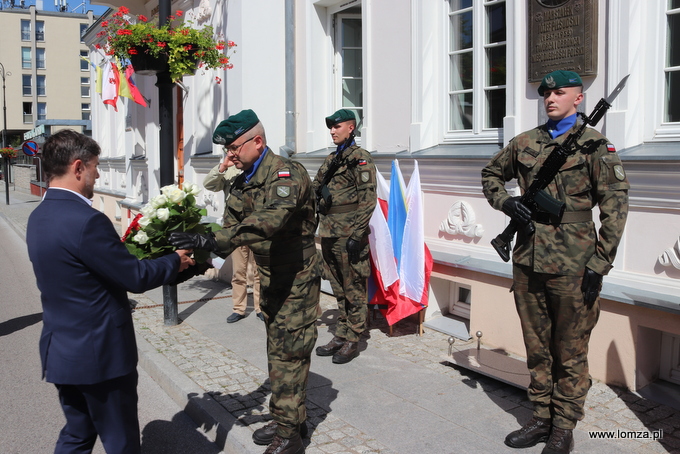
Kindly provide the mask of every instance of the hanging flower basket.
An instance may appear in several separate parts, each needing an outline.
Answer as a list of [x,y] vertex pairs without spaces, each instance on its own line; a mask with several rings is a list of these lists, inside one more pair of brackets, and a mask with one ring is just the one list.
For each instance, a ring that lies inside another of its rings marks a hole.
[[[102,21],[102,29],[97,36],[106,38],[105,50],[108,55],[115,56],[122,62],[130,62],[136,73],[143,75],[152,75],[165,70],[169,71],[173,82],[180,80],[184,74],[194,74],[197,68],[208,69],[229,69],[233,67],[229,60],[228,52],[233,50],[236,44],[215,36],[213,28],[209,26],[194,28],[192,21],[173,24],[184,13],[177,11],[175,15],[168,17],[169,23],[161,26],[149,21],[144,15],[131,16],[127,7],[120,7],[110,20]],[[146,57],[155,57],[154,61]],[[222,78],[216,77],[218,83]],[[96,47],[103,47],[97,43]]]

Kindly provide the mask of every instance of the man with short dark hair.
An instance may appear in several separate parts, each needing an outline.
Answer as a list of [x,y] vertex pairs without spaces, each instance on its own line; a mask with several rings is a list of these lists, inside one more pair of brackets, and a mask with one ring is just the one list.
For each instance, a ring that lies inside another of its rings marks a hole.
[[369,223],[377,202],[376,187],[376,169],[370,154],[355,143],[356,116],[350,109],[341,109],[324,119],[336,148],[325,160],[314,179],[314,189],[318,197],[319,233],[327,277],[330,281],[340,312],[332,340],[327,345],[316,347],[317,356],[332,356],[332,362],[338,364],[348,363],[358,355],[358,342],[366,327],[368,310],[367,279],[370,273],[368,236],[370,232]]
[[271,386],[270,411],[274,421],[254,432],[253,439],[256,444],[269,444],[265,454],[302,454],[306,450],[301,438],[307,435],[305,398],[312,351],[317,337],[316,319],[322,314],[319,305],[320,290],[319,261],[313,236],[316,229],[315,201],[308,172],[300,163],[277,155],[267,146],[264,128],[253,110],[245,110],[227,118],[218,125],[213,135],[213,142],[223,145],[229,158],[237,168],[243,171],[232,184],[222,229],[214,234],[202,235],[187,233],[172,233],[169,240],[177,247],[204,249],[226,256],[239,246],[248,245],[254,254],[260,276],[261,295],[260,308],[265,315],[269,377]]
[[43,328],[40,341],[43,377],[57,387],[66,422],[57,441],[55,453],[90,453],[99,435],[107,454],[134,454],[140,452],[140,434],[137,410],[137,349],[128,292],[140,293],[173,281],[179,272],[194,264],[187,251],[178,251],[154,260],[139,260],[128,252],[111,222],[103,213],[91,207],[99,160],[100,148],[94,140],[72,130],[62,130],[48,138],[43,147],[42,162],[49,184],[43,200],[30,215],[26,237],[29,255],[41,294],[43,313]]
[[[490,204],[505,213],[520,226],[513,254],[513,291],[527,352],[527,365],[531,373],[528,396],[534,408],[532,420],[506,437],[505,444],[514,448],[524,448],[547,441],[543,454],[568,454],[573,448],[573,429],[584,416],[584,405],[591,381],[588,369],[587,355],[590,336],[599,316],[599,295],[603,278],[611,269],[627,218],[629,183],[614,145],[596,130],[587,127],[576,143],[576,149],[544,191],[550,196],[565,205],[565,212],[559,217],[542,210],[533,213],[516,197],[509,196],[504,183],[515,178],[523,193],[529,188],[551,152],[581,126],[577,116],[577,107],[583,101],[582,82],[578,74],[571,71],[554,71],[544,77],[538,89],[549,119],[545,124],[517,136],[489,162],[482,172],[483,191]],[[599,207],[601,227],[596,231],[591,209]]]

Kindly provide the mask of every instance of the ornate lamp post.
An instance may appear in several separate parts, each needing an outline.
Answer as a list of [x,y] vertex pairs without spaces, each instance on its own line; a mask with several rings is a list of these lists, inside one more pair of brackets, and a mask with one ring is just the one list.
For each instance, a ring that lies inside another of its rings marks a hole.
[[[3,118],[2,141],[2,147],[4,148],[7,146],[6,141],[7,117],[6,116],[6,87],[5,82],[6,76],[11,76],[11,72],[5,70],[4,65],[0,62],[0,77],[2,78],[3,110]],[[6,204],[9,205],[9,164],[8,166],[9,159],[3,159],[4,163],[4,175],[6,195]]]

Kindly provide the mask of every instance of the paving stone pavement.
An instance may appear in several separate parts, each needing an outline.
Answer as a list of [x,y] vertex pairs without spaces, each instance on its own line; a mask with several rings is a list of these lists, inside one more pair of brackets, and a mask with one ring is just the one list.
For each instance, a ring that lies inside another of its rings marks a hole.
[[[530,418],[531,410],[524,391],[449,363],[447,335],[429,329],[421,336],[416,335],[416,320],[408,319],[395,324],[391,337],[385,319],[378,315],[362,340],[361,355],[349,364],[337,367],[322,358],[313,357],[307,403],[311,438],[307,441],[307,453],[418,453],[520,452],[503,446],[503,436]],[[185,409],[225,452],[253,453],[265,451],[250,440],[253,431],[268,422],[269,387],[264,348],[264,328],[251,311],[245,320],[229,326],[223,321],[232,305],[229,285],[198,277],[178,287],[181,324],[174,326],[164,326],[161,290],[129,295],[137,305],[134,314],[140,353],[140,364],[154,376],[169,394],[188,403]],[[586,402],[586,416],[575,431],[576,453],[680,453],[680,411],[643,398],[633,392],[594,381]],[[28,216],[39,200],[36,196],[11,191],[11,205],[0,204],[0,216],[23,236]],[[324,313],[318,324],[320,345],[330,339],[337,314],[334,298],[323,293],[321,302]],[[655,431],[663,431],[662,439],[592,439],[588,431],[634,431],[648,435]],[[529,454],[541,452],[543,444],[520,451]],[[464,349],[473,344],[456,341],[455,348]],[[199,401],[200,412],[191,406],[191,400]]]

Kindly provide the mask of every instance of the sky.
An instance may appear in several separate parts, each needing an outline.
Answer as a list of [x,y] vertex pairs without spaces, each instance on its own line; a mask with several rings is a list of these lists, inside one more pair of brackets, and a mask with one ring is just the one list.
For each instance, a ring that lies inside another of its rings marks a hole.
[[[66,12],[86,13],[88,10],[92,10],[95,15],[101,15],[109,8],[105,6],[95,5],[90,4],[89,0],[56,0],[66,5]],[[58,10],[55,4],[55,0],[42,0],[43,7],[42,9],[46,11],[56,11]],[[9,8],[10,6],[10,0],[0,0],[0,4],[2,5],[2,9]],[[36,4],[36,0],[25,0],[24,3],[25,7]],[[14,0],[14,5],[17,9],[21,4],[21,0]]]

